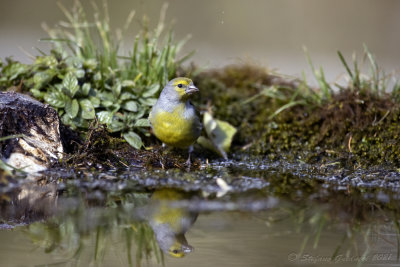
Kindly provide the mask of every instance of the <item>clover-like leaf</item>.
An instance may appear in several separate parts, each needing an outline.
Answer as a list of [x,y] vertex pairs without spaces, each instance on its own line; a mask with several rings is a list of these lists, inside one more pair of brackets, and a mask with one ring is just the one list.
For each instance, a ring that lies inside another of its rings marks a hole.
[[66,101],[66,100],[68,97],[61,92],[53,89],[51,92],[44,95],[44,100],[49,104],[54,107],[61,108],[65,107]]
[[94,107],[96,108],[100,106],[100,101],[101,103],[100,99],[94,96],[89,96],[89,99]]
[[115,98],[118,98],[121,92],[121,89],[122,87],[120,82],[116,82],[118,83],[114,84],[111,89],[113,94]]
[[145,113],[145,109],[144,108],[140,108],[142,109],[139,109],[137,113],[133,114],[133,118],[136,120],[137,120],[143,117]]
[[90,123],[90,120],[86,119],[81,116],[77,116],[73,119],[71,120],[74,122],[72,122],[76,127],[83,128],[88,128]]
[[82,118],[85,119],[94,119],[95,117],[95,109],[92,104],[90,100],[88,99],[83,99],[79,101],[80,106],[82,111]]
[[67,57],[65,60],[66,64],[76,69],[79,69],[83,67],[83,58],[79,57]]
[[64,125],[68,125],[72,128],[71,129],[75,130],[77,128],[75,122],[74,124],[73,118],[72,120],[68,114],[65,114],[61,116],[61,120]]
[[98,62],[94,59],[88,59],[83,62],[83,67],[91,71],[95,70],[95,69],[97,66]]
[[75,72],[75,76],[79,79],[83,78],[85,75],[85,71],[82,69],[76,69]]
[[54,69],[57,67],[58,63],[58,62],[55,56],[54,55],[50,55],[48,56],[40,56],[36,57],[35,62],[35,68],[36,70],[45,68]]
[[78,81],[75,75],[71,73],[69,73],[64,77],[63,82],[63,87],[67,89],[71,98],[74,97],[74,96],[79,89]]
[[101,124],[107,124],[107,125],[111,123],[112,122],[113,114],[112,112],[106,111],[101,111],[97,113],[97,115],[98,119]]
[[110,132],[118,132],[124,130],[126,127],[125,123],[118,120],[114,118],[111,122],[112,123],[108,124],[108,128],[112,131]]
[[37,89],[33,88],[30,91],[32,94],[34,98],[39,99],[43,99],[45,95],[45,92],[43,92]]
[[100,98],[101,102],[101,105],[104,107],[108,107],[114,104],[115,101],[114,100],[113,94],[109,92],[100,92],[95,95]]
[[102,106],[107,108],[108,107],[112,106],[114,103],[112,101],[104,100],[100,102],[102,103],[101,104]]
[[137,149],[139,149],[141,148],[143,144],[142,140],[140,136],[134,132],[130,131],[130,132],[123,134],[124,139],[132,146]]
[[13,62],[3,68],[2,71],[4,76],[8,77],[8,80],[13,80],[17,78],[20,75],[28,71],[29,69],[29,65],[27,65],[14,61]]
[[136,99],[137,98],[134,94],[127,92],[123,92],[120,96],[120,98],[119,99],[123,101],[124,100],[132,99]]
[[155,95],[155,93],[157,93],[160,88],[160,85],[158,84],[154,84],[152,85],[148,88],[146,89],[142,95],[145,98],[151,97]]
[[137,112],[138,108],[138,106],[136,102],[137,101],[129,101],[125,102],[122,106],[123,109],[133,112]]
[[157,101],[157,99],[155,98],[146,98],[142,99],[139,99],[140,103],[145,106],[153,106]]
[[65,110],[67,115],[72,119],[76,117],[79,111],[79,105],[77,99],[72,99],[72,101],[67,101],[66,105],[65,106]]
[[134,81],[130,80],[126,80],[122,81],[122,87],[129,88],[133,88],[135,85]]
[[150,124],[148,119],[147,118],[144,118],[136,120],[134,126],[139,127],[150,127]]
[[88,96],[91,88],[91,84],[89,83],[84,83],[81,88],[81,91],[84,96]]
[[49,82],[56,74],[55,70],[49,69],[48,70],[40,72],[35,73],[35,74],[33,77],[34,88],[37,89],[39,89]]

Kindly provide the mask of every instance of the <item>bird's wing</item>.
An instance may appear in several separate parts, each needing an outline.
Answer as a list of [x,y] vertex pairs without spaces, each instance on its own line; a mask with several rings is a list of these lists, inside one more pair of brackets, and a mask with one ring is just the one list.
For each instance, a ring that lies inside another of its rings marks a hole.
[[200,119],[201,115],[200,117],[200,113],[199,111],[196,107],[196,106],[193,105],[191,101],[189,101],[190,105],[194,107],[195,112],[196,116],[196,126],[197,130],[201,132],[201,131],[203,127],[201,122]]

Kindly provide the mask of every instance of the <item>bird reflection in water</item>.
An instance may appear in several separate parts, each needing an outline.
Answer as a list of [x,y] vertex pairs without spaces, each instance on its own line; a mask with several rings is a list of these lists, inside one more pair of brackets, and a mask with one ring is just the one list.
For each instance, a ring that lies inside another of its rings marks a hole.
[[157,241],[160,247],[165,253],[178,258],[183,257],[194,250],[192,246],[189,245],[185,237],[185,234],[197,219],[198,213],[189,210],[186,204],[188,200],[193,198],[193,194],[183,191],[175,189],[162,189],[154,192],[151,198],[151,208],[149,216],[149,223],[154,232]]

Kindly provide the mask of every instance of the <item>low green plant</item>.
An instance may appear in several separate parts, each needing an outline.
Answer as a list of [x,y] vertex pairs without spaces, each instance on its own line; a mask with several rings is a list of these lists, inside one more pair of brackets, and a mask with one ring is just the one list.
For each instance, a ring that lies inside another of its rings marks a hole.
[[[178,67],[191,55],[189,54],[179,59],[176,56],[186,40],[175,42],[172,31],[163,35],[166,6],[162,9],[160,21],[153,31],[149,30],[147,20],[143,18],[143,26],[141,30],[136,36],[132,51],[126,56],[119,56],[122,39],[122,34],[113,34],[110,29],[110,22],[107,12],[107,4],[104,5],[104,16],[100,15],[99,9],[94,5],[95,13],[93,22],[89,21],[81,4],[77,0],[71,11],[60,5],[68,22],[60,22],[55,28],[44,26],[50,37],[42,40],[52,43],[52,50],[47,54],[40,51],[41,55],[36,57],[32,64],[23,64],[9,58],[4,62],[0,62],[0,88],[4,90],[11,87],[16,87],[22,90],[30,92],[34,97],[47,103],[57,110],[63,123],[74,129],[87,129],[92,121],[97,118],[100,123],[105,124],[111,132],[120,132],[129,144],[138,149],[143,145],[141,135],[148,135],[148,124],[147,116],[151,107],[155,102],[163,85],[174,76]],[[125,35],[130,35],[127,31],[134,15],[134,11],[129,15],[123,30]]]

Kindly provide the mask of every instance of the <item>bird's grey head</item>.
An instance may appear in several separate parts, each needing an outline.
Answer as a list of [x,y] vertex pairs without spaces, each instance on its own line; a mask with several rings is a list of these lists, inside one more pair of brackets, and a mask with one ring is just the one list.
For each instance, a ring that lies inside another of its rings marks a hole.
[[193,251],[193,247],[189,245],[183,233],[178,234],[173,232],[168,225],[164,224],[152,225],[152,227],[154,232],[158,243],[161,249],[166,253],[174,257],[179,258],[183,257]]
[[167,99],[171,102],[182,101],[186,100],[194,93],[198,92],[200,90],[192,83],[194,82],[190,79],[182,77],[180,77],[172,80],[167,83],[169,84],[166,85],[161,93],[161,96],[166,99]]

